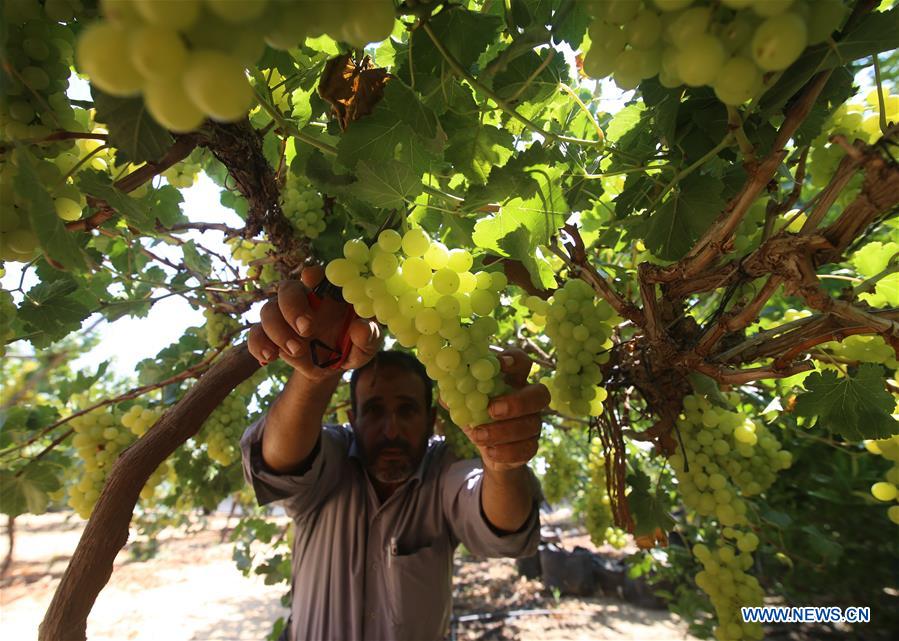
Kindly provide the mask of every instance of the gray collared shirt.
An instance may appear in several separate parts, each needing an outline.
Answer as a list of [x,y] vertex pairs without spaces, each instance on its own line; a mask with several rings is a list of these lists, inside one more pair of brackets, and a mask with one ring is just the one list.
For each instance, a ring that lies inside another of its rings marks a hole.
[[517,533],[501,534],[488,523],[480,505],[480,492],[483,473],[478,460],[457,460],[442,440],[432,439],[417,472],[381,504],[363,466],[352,428],[325,424],[309,468],[296,475],[280,475],[266,467],[260,451],[265,417],[248,427],[241,440],[244,475],[252,485],[260,506],[279,500],[297,524],[293,547],[292,592],[292,628],[288,636],[291,641],[337,639],[341,641],[395,639],[420,641],[445,638],[451,613],[452,558],[460,541],[475,555],[490,557],[520,557],[535,553],[539,542],[539,482],[529,469],[536,499],[529,519]]

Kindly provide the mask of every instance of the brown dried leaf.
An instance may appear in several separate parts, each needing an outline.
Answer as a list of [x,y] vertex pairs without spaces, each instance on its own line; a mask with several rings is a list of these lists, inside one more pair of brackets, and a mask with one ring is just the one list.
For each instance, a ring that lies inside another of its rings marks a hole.
[[320,96],[330,104],[340,125],[343,130],[353,121],[370,113],[383,96],[383,88],[391,77],[385,69],[373,67],[370,57],[366,56],[357,64],[350,54],[344,54],[328,61],[322,74],[318,90]]

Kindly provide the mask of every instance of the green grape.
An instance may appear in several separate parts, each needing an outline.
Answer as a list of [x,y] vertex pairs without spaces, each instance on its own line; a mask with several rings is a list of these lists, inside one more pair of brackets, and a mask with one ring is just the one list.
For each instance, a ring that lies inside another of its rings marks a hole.
[[734,57],[723,64],[714,82],[714,90],[717,97],[725,104],[737,106],[746,102],[754,97],[761,90],[761,75],[753,62],[747,58],[739,57]]
[[131,36],[129,51],[131,61],[135,69],[144,77],[148,79],[167,79],[178,81],[185,69],[188,57],[188,51],[179,35],[175,30],[161,26],[148,25],[136,30]]
[[204,112],[193,102],[186,92],[180,78],[148,81],[144,87],[144,100],[148,110],[155,120],[168,130],[178,133],[188,132],[198,128],[205,118]]
[[248,414],[248,388],[239,387],[226,397],[223,401],[208,417],[201,428],[200,436],[205,445],[210,459],[222,466],[227,467],[240,460],[239,440],[245,428],[245,418]]
[[79,36],[76,52],[78,66],[100,89],[116,96],[129,96],[139,94],[144,80],[132,63],[130,56],[121,54],[129,49],[128,33],[117,25],[106,22],[97,22],[88,26]]
[[643,8],[625,27],[628,42],[631,46],[640,49],[647,49],[655,46],[661,37],[662,27],[662,23],[658,14],[650,9]]
[[413,228],[406,232],[403,237],[401,244],[404,252],[408,257],[419,257],[424,256],[430,245],[430,240],[425,232],[419,228]]
[[405,260],[402,266],[402,277],[413,289],[422,289],[431,281],[431,270],[424,259],[416,257],[410,257]]
[[677,58],[677,70],[684,83],[690,86],[700,86],[710,84],[717,78],[725,61],[725,50],[720,40],[716,36],[702,34],[694,37],[687,48],[681,49]]
[[894,484],[887,482],[877,482],[871,486],[871,493],[877,500],[887,502],[896,499],[899,492],[897,492],[897,488]]
[[[447,264],[447,268],[461,274],[466,273],[472,267],[473,261],[471,253],[465,249],[454,249],[449,252]],[[474,285],[472,285],[471,289],[468,290],[474,289]],[[470,273],[469,277],[474,277]]]
[[144,20],[150,23],[179,30],[183,30],[193,24],[200,14],[201,0],[181,0],[177,2],[161,2],[157,0],[132,0],[133,5]]
[[183,77],[184,86],[188,95],[195,105],[212,118],[221,121],[233,121],[243,117],[253,100],[253,92],[244,73],[244,65],[237,59],[227,54],[215,51],[208,50],[191,52]]
[[804,49],[807,43],[807,31],[805,23],[796,13],[788,12],[767,19],[758,26],[751,40],[751,51],[754,60],[759,67],[766,71],[779,71],[785,69],[797,59]]
[[380,233],[377,240],[378,246],[385,252],[392,254],[397,252],[401,248],[402,242],[402,236],[396,231],[388,228]]
[[813,9],[806,18],[808,44],[813,45],[824,41],[837,29],[841,26],[848,12],[846,7],[841,0],[816,0]]

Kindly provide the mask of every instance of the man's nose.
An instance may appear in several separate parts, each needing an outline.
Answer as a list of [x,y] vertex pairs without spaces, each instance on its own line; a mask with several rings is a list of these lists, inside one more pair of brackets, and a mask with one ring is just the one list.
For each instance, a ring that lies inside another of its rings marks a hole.
[[399,422],[399,418],[395,412],[389,412],[386,418],[384,430],[384,436],[390,440],[394,440],[400,436]]

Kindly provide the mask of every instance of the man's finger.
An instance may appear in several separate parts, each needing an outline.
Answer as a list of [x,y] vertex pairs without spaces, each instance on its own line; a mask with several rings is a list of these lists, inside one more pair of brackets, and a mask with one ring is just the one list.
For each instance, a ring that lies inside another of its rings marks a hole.
[[301,282],[294,280],[286,280],[281,282],[278,289],[277,302],[282,316],[293,329],[301,336],[307,336],[312,323],[311,310],[307,297],[308,290]]
[[260,311],[261,325],[263,331],[270,341],[277,345],[279,349],[291,356],[297,356],[305,352],[304,341],[287,322],[281,312],[278,303],[272,300],[266,303]]
[[516,348],[509,348],[500,353],[499,358],[501,370],[507,383],[514,387],[524,387],[527,383],[527,379],[530,373],[532,362],[528,356],[523,350]]
[[347,330],[351,344],[350,354],[343,365],[343,369],[356,369],[367,363],[377,353],[381,346],[383,337],[380,327],[376,322],[363,319],[354,319]]
[[308,289],[312,290],[321,282],[324,277],[324,269],[318,265],[313,265],[303,269],[300,276],[302,282]]
[[550,394],[548,390],[543,384],[538,383],[525,386],[508,394],[493,398],[488,407],[488,412],[493,419],[506,419],[540,413],[548,407],[550,400]]
[[485,454],[491,462],[513,465],[524,465],[536,455],[539,443],[537,438],[533,438],[525,441],[521,441],[509,444],[501,445],[485,448]]
[[267,364],[278,357],[280,351],[278,345],[268,338],[262,328],[261,324],[256,324],[251,327],[248,337],[248,348],[250,352],[263,366]]
[[485,424],[467,429],[466,432],[475,444],[484,447],[494,447],[529,440],[539,436],[542,426],[542,419],[538,416],[532,415],[530,416]]

